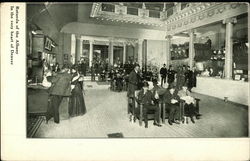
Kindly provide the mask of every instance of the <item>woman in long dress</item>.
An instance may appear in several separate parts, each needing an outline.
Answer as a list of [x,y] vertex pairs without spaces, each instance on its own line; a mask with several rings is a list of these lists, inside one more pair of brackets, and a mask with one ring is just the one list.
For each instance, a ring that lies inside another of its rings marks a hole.
[[71,71],[73,77],[71,83],[71,89],[72,87],[71,95],[69,101],[69,116],[72,117],[82,115],[86,113],[86,108],[83,93],[81,86],[81,82],[78,80],[81,79],[81,78],[78,71],[77,71],[75,67],[73,67]]

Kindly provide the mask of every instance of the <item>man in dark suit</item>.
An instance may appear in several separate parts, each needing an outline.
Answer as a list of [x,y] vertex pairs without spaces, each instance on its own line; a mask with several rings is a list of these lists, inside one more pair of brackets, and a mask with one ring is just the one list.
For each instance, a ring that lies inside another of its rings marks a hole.
[[149,84],[146,82],[144,82],[143,85],[143,87],[138,94],[138,102],[142,103],[143,105],[143,115],[145,124],[145,128],[148,128],[148,118],[147,114],[149,110],[153,110],[154,112],[154,125],[160,127],[162,126],[159,123],[159,108],[158,106],[154,104],[154,100],[160,98],[156,95],[154,96],[152,92],[149,89]]
[[140,67],[137,63],[134,68],[135,69],[131,71],[129,75],[128,88],[127,96],[130,97],[134,97],[135,95],[135,90],[139,89],[138,88],[139,78],[139,69]]
[[51,81],[52,85],[49,90],[49,94],[50,94],[49,98],[50,102],[47,110],[46,117],[46,124],[53,116],[55,124],[60,122],[59,115],[59,107],[64,96],[65,97],[69,97],[71,94],[71,81],[72,77],[68,72],[68,67],[66,66],[64,66],[60,73],[53,77]]
[[168,80],[167,81],[169,86],[174,82],[176,71],[174,71],[172,66],[170,65],[168,70],[167,73]]
[[207,35],[206,40],[207,40],[205,44],[209,46],[211,49],[212,41],[211,40]]
[[85,76],[86,76],[86,68],[87,68],[85,60],[84,59],[81,63],[81,71],[80,69],[81,73],[82,74]]
[[163,97],[163,101],[166,103],[166,107],[170,109],[170,115],[168,121],[169,124],[172,125],[172,123],[176,123],[179,124],[179,122],[175,121],[175,119],[177,116],[179,112],[179,105],[180,97],[177,95],[178,91],[173,87],[175,86],[170,85],[168,90],[164,93]]
[[193,74],[194,74],[192,70],[191,71],[190,66],[187,66],[187,71],[185,73],[185,84],[190,92],[191,92],[191,90],[193,86],[193,80],[192,77],[193,79]]
[[163,82],[165,85],[166,81],[167,71],[166,65],[165,63],[161,69],[160,68],[161,80],[161,86],[163,86]]

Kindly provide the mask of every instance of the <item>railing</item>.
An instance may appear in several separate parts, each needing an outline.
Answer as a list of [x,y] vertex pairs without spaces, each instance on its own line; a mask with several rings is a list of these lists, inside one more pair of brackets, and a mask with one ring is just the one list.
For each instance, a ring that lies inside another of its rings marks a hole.
[[127,8],[127,14],[131,15],[135,15],[138,16],[138,8],[128,7]]
[[183,10],[189,6],[189,3],[182,3],[177,6],[172,7],[165,11],[159,11],[144,9],[128,6],[115,4],[109,3],[101,3],[101,11],[108,12],[112,12],[116,14],[133,15],[135,16],[146,17],[154,18],[164,20],[168,19],[171,15],[172,16],[176,11],[177,13]]

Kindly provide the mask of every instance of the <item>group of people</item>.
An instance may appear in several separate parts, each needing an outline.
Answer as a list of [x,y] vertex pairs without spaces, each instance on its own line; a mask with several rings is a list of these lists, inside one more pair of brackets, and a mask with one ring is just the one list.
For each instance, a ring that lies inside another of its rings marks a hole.
[[[166,104],[166,108],[168,109],[169,113],[168,123],[171,125],[174,123],[178,124],[181,122],[188,123],[188,118],[190,118],[192,123],[196,123],[195,122],[194,118],[200,119],[201,114],[197,113],[199,111],[195,105],[195,99],[191,95],[190,88],[189,83],[190,79],[188,74],[193,72],[187,66],[187,71],[181,70],[177,72],[174,71],[171,65],[169,70],[166,70],[166,75],[168,75],[168,84],[169,82],[168,88],[164,88],[158,85],[157,79],[153,79],[153,88],[149,91],[149,85],[148,81],[144,80],[141,89],[139,85],[140,81],[139,82],[140,77],[139,73],[140,69],[140,65],[136,64],[133,71],[129,74],[128,85],[127,97],[133,98],[139,103],[143,104],[143,115],[145,124],[145,128],[148,128],[148,111],[154,111],[154,125],[160,127],[159,114],[159,105],[158,107],[159,100]],[[180,115],[180,110],[179,106],[181,102],[184,102],[184,115],[180,120],[179,113]],[[174,82],[176,76],[177,82],[175,86]],[[161,68],[161,73],[165,74]],[[187,77],[185,77],[185,73],[187,73]],[[183,80],[178,80],[182,77]],[[163,67],[165,69],[165,63]],[[161,77],[165,78],[165,75]],[[165,80],[166,82],[166,77]],[[164,83],[164,78],[163,81]],[[188,89],[189,86],[189,91]]]
[[190,66],[183,65],[178,67],[177,71],[174,70],[171,64],[169,67],[169,69],[166,68],[166,64],[165,63],[161,69],[160,68],[161,82],[161,86],[166,83],[166,78],[167,80],[168,85],[175,85],[177,89],[181,89],[182,87],[182,86],[186,85],[189,91],[191,92],[191,89],[196,86],[197,79],[196,78],[198,74],[198,73],[195,69],[195,67],[194,66],[191,70]]
[[54,118],[54,123],[59,123],[60,121],[59,107],[64,97],[65,98],[69,98],[68,107],[68,113],[69,117],[80,116],[78,115],[83,115],[87,112],[86,108],[85,103],[83,95],[83,79],[79,73],[77,66],[73,66],[70,68],[66,65],[64,65],[61,70],[56,70],[51,76],[47,74],[51,72],[47,70],[46,69],[45,73],[51,85],[49,88],[49,103],[46,114],[46,124],[52,118]]

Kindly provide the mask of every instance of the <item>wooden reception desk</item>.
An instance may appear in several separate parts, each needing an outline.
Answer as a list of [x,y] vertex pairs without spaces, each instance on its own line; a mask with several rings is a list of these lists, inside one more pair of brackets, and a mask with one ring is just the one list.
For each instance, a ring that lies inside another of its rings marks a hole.
[[28,114],[32,114],[45,115],[46,111],[47,111],[48,103],[49,94],[48,92],[48,88],[44,87],[40,85],[28,85],[27,88],[27,96],[28,94],[27,103],[27,110]]
[[248,101],[249,95],[248,96],[249,86],[249,82],[246,82],[231,80],[224,79],[211,77],[197,77],[197,87],[192,90],[194,92],[215,97],[222,99],[223,99],[226,97],[228,97],[228,101],[230,101],[245,105],[249,106],[248,105]]

